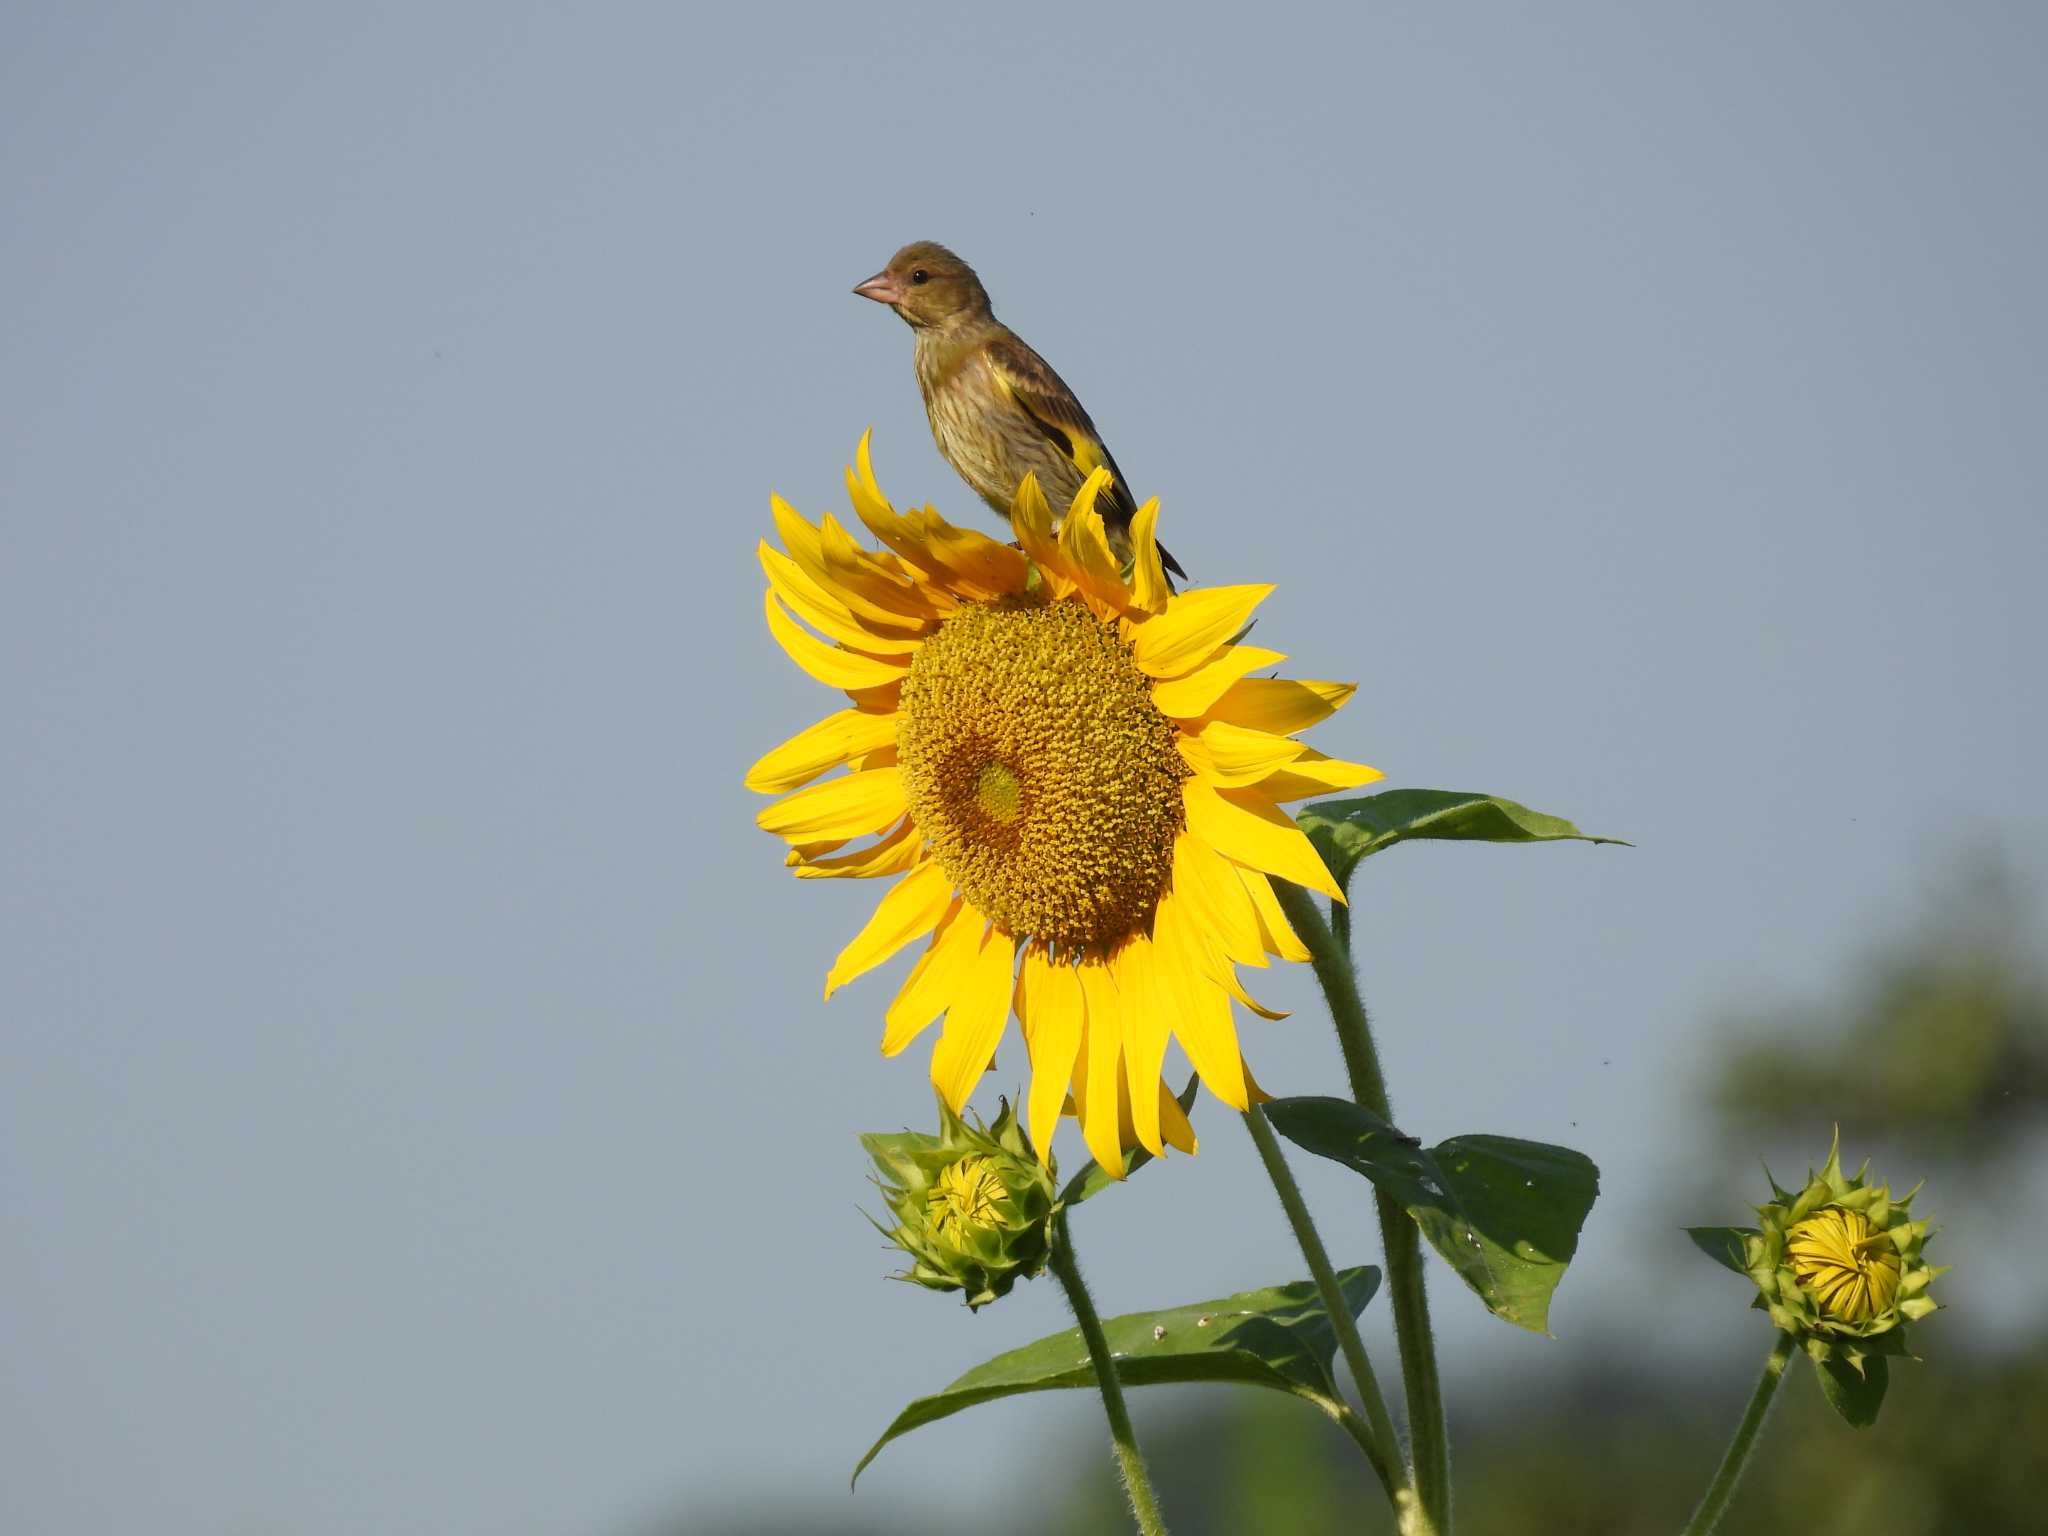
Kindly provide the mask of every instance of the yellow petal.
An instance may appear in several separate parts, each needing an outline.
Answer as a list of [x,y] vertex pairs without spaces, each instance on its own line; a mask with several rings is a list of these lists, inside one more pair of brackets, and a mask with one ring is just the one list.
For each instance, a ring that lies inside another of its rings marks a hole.
[[1228,995],[1213,978],[1224,961],[1204,943],[1183,901],[1170,889],[1161,899],[1154,920],[1155,960],[1153,974],[1174,1020],[1173,1030],[1199,1076],[1218,1098],[1242,1111],[1247,1105],[1241,1055],[1230,1014]]
[[1158,1111],[1161,1122],[1162,1138],[1166,1144],[1190,1155],[1197,1153],[1198,1142],[1189,1120],[1169,1086],[1162,1079],[1157,1086]]
[[1058,536],[1060,550],[1082,589],[1119,613],[1130,603],[1130,595],[1122,580],[1120,566],[1110,548],[1100,514],[1095,509],[1096,498],[1110,484],[1111,476],[1106,468],[1098,468],[1089,475],[1062,522]]
[[1267,875],[1232,862],[1232,866],[1251,900],[1260,925],[1262,947],[1269,953],[1290,961],[1310,961],[1312,954],[1294,931],[1280,906]]
[[1355,693],[1357,684],[1281,678],[1245,678],[1232,684],[1208,709],[1213,718],[1277,734],[1292,734],[1320,722],[1345,704]]
[[963,972],[932,1056],[931,1075],[933,1084],[956,1114],[960,1111],[987,1068],[1003,1032],[1009,1014],[1013,988],[1015,942],[1009,934],[991,926]]
[[1189,830],[1233,860],[1343,901],[1344,897],[1309,839],[1257,789],[1216,789],[1198,779],[1190,779],[1182,785]]
[[943,564],[950,577],[949,585],[964,595],[981,598],[998,598],[1023,591],[1028,581],[1029,563],[1024,552],[974,530],[953,525],[928,508],[924,533],[926,554]]
[[829,513],[815,527],[779,497],[771,497],[771,513],[786,550],[805,575],[855,616],[886,628],[923,630],[931,624],[936,611],[921,589],[892,573],[856,545]]
[[857,756],[894,743],[896,722],[892,715],[874,715],[855,710],[843,710],[826,717],[763,756],[748,771],[744,782],[749,789],[773,794],[796,787]]
[[1222,722],[1207,722],[1197,736],[1182,735],[1177,742],[1184,760],[1218,787],[1237,787],[1261,781],[1308,750],[1302,742]]
[[902,677],[897,677],[886,683],[867,688],[846,690],[853,705],[864,713],[877,714],[893,714],[900,704]]
[[1267,962],[1256,911],[1233,865],[1201,838],[1184,832],[1175,841],[1171,888],[1188,904],[1192,915],[1216,940],[1223,953],[1238,963],[1265,966]]
[[933,931],[953,900],[952,881],[936,863],[927,863],[899,880],[882,898],[865,927],[841,952],[828,974],[824,994],[827,999],[841,986],[890,958],[907,944]]
[[975,953],[986,921],[976,910],[956,897],[939,921],[931,943],[917,961],[886,1012],[881,1051],[885,1057],[898,1054],[942,1013],[957,989],[959,979]]
[[871,878],[908,872],[923,856],[923,839],[914,822],[907,817],[880,840],[855,852],[831,857],[803,857],[796,862],[794,873],[798,879],[834,878]]
[[1138,508],[1133,518],[1130,533],[1134,552],[1131,605],[1154,616],[1164,612],[1172,595],[1159,552],[1156,531],[1160,501],[1154,496]]
[[1089,1039],[1084,1001],[1082,1009],[1082,1021],[1077,1040],[1075,1064],[1071,1072],[1068,1098],[1063,1112],[1073,1116],[1084,1128],[1087,1122],[1087,1091],[1086,1086]]
[[[893,621],[896,627],[911,627],[893,607],[843,587],[825,561],[821,531],[779,496],[771,496],[771,515],[786,551],[807,577],[835,602],[886,627]],[[907,590],[895,578],[877,569],[869,577],[882,579],[887,586]],[[859,586],[864,578],[857,574],[852,585]]]
[[756,542],[757,558],[772,584],[795,591],[805,602],[790,604],[802,615],[806,605],[827,610],[846,624],[854,622],[852,614],[836,595],[829,593],[785,552],[763,539]]
[[1125,943],[1112,957],[1111,968],[1122,1005],[1124,1068],[1136,1142],[1156,1156],[1163,1154],[1160,1114],[1157,1089],[1170,1033],[1170,1017],[1157,991],[1154,948],[1149,938],[1140,933]]
[[784,860],[786,867],[793,867],[834,852],[845,845],[849,838],[834,838],[792,844],[786,849]]
[[1131,629],[1134,659],[1141,670],[1154,678],[1173,678],[1186,674],[1207,661],[1215,650],[1243,630],[1257,604],[1275,589],[1269,583],[1190,590],[1174,596],[1164,614],[1149,618]]
[[1035,942],[1026,948],[1018,979],[1015,1009],[1026,1036],[1032,1071],[1028,1104],[1028,1131],[1041,1162],[1047,1158],[1072,1076],[1083,1025],[1084,1005],[1081,984],[1073,965],[1052,961],[1044,944]]
[[904,565],[910,575],[921,581],[928,581],[939,571],[938,563],[926,555],[919,525],[911,518],[898,514],[883,494],[874,475],[870,451],[871,429],[863,432],[857,450],[856,465],[846,468],[845,479],[850,501],[858,518]]
[[1120,1149],[1127,1149],[1138,1145],[1134,1132],[1132,1107],[1122,1063],[1121,1052],[1114,1071],[1117,1093],[1117,1143]]
[[1073,574],[1060,550],[1050,509],[1034,472],[1028,472],[1020,483],[1011,508],[1011,523],[1023,552],[1036,564],[1051,587],[1054,599],[1064,596],[1074,589]]
[[784,546],[797,556],[807,572],[821,562],[817,528],[779,496],[771,495],[771,515]]
[[857,445],[855,466],[848,466],[847,475],[851,497],[859,512],[864,502],[868,510],[886,518],[896,517],[895,510],[881,490],[873,469],[871,451],[872,427],[864,430]]
[[1256,1000],[1243,986],[1233,967],[1227,967],[1222,978],[1227,991],[1233,998],[1252,1012],[1269,1021],[1282,1021],[1291,1015],[1287,1011],[1272,1009]]
[[1271,801],[1284,802],[1360,786],[1381,780],[1385,775],[1377,768],[1330,758],[1310,748],[1288,765],[1259,782],[1258,791]]
[[1086,1004],[1086,1091],[1082,1101],[1084,1138],[1097,1163],[1118,1180],[1125,1176],[1125,1165],[1119,1120],[1119,1067],[1122,1039],[1121,1002],[1108,966],[1099,960],[1084,960],[1078,969]]
[[804,629],[785,613],[772,586],[765,593],[766,617],[772,635],[795,662],[813,678],[832,687],[851,690],[879,686],[900,680],[907,672],[907,665],[867,657],[826,644]]
[[761,828],[798,844],[833,838],[847,839],[881,831],[906,813],[907,807],[900,771],[892,767],[834,777],[793,792],[757,813],[757,823]]
[[1217,651],[1210,660],[1182,677],[1154,683],[1151,696],[1156,707],[1169,717],[1192,720],[1205,714],[1250,672],[1286,661],[1285,654],[1250,645],[1233,645]]
[[1248,1064],[1244,1068],[1247,1085],[1248,1097],[1253,1104],[1263,1104],[1271,1101],[1273,1096],[1262,1088],[1252,1074]]
[[826,513],[819,520],[819,547],[825,572],[831,584],[856,617],[868,618],[881,625],[928,630],[935,614],[926,592],[888,567],[881,558],[861,547],[834,515]]
[[805,623],[831,639],[856,650],[884,655],[909,655],[923,642],[924,634],[865,626],[842,604],[826,595],[789,556],[763,541],[758,545],[758,558],[777,596]]

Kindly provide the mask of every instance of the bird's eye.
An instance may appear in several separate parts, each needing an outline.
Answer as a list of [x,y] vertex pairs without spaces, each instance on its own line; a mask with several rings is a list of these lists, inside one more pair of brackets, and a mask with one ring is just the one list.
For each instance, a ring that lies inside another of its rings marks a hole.
[[929,282],[930,274],[923,268],[913,270],[909,277],[913,284],[920,285]]

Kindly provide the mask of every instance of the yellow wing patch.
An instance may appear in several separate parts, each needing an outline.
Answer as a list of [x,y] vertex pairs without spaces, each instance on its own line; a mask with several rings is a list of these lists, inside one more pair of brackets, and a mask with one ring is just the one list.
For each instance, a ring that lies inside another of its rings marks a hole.
[[1034,408],[1034,395],[1027,391],[1020,391],[1005,368],[992,360],[988,372],[1001,395],[1008,401],[1015,404],[1045,432],[1064,442],[1066,454],[1079,469],[1084,478],[1103,463],[1098,445],[1090,435],[1066,423],[1048,417],[1042,410]]

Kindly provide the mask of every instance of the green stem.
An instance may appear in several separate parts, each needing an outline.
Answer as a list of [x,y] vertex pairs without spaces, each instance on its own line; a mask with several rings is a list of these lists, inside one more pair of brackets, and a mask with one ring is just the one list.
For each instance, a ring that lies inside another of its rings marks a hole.
[[[1429,1523],[1444,1536],[1451,1531],[1448,1438],[1418,1231],[1398,1202],[1382,1194],[1375,1198],[1384,1245],[1389,1294],[1402,1365],[1416,1490]],[[1392,1115],[1384,1079],[1350,954],[1348,912],[1343,917],[1346,942],[1340,942],[1307,890],[1278,879],[1273,884],[1285,914],[1308,948],[1331,1013],[1356,1103],[1391,1122]]]
[[1365,1408],[1367,1435],[1359,1440],[1390,1501],[1399,1509],[1413,1497],[1399,1453],[1399,1442],[1353,1316],[1279,1142],[1264,1113],[1254,1105],[1244,1118],[1306,1259]]
[[1063,1288],[1085,1343],[1098,1381],[1126,1491],[1136,1525],[1142,1536],[1166,1536],[1167,1528],[1161,1515],[1158,1500],[1138,1447],[1110,1349],[1074,1254],[1066,1213],[1058,1215],[1049,1264]]
[[1287,918],[1310,950],[1313,967],[1329,1006],[1356,1103],[1391,1121],[1387,1091],[1365,1008],[1360,995],[1348,943],[1349,923],[1345,922],[1345,940],[1339,941],[1308,891],[1277,879],[1273,885]]
[[1697,1510],[1684,1528],[1680,1536],[1706,1536],[1718,1526],[1742,1476],[1797,1340],[1791,1334],[1781,1334],[1766,1360],[1763,1371],[1722,1460]]
[[1415,1481],[1423,1508],[1440,1533],[1449,1533],[1451,1517],[1446,1417],[1427,1298],[1419,1230],[1399,1203],[1381,1192],[1376,1198],[1389,1280],[1388,1289],[1402,1365]]
[[[1303,1393],[1320,1408],[1358,1444],[1369,1460],[1378,1455],[1378,1445],[1371,1427],[1348,1403],[1340,1399],[1331,1399],[1320,1393]],[[1399,1536],[1439,1536],[1423,1510],[1412,1488],[1404,1483],[1401,1490],[1394,1498],[1396,1514],[1395,1529]]]

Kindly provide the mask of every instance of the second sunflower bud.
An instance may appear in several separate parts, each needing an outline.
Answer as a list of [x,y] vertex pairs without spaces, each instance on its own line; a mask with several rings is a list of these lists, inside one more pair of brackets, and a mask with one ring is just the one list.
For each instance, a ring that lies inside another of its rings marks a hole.
[[940,1100],[941,1133],[936,1137],[913,1132],[862,1135],[861,1142],[876,1165],[876,1181],[895,1224],[873,1223],[912,1259],[912,1267],[898,1277],[935,1290],[961,1290],[972,1310],[1007,1294],[1017,1280],[1042,1273],[1050,1257],[1053,1222],[1059,1207],[1053,1168],[1040,1164],[1013,1110],[1006,1101],[991,1126],[970,1125]]
[[1906,1327],[1937,1309],[1926,1288],[1943,1267],[1929,1265],[1921,1255],[1930,1225],[1909,1215],[1912,1194],[1894,1198],[1886,1186],[1870,1184],[1866,1169],[1849,1178],[1841,1171],[1838,1136],[1822,1169],[1798,1192],[1774,1188],[1776,1199],[1758,1208],[1760,1229],[1747,1242],[1747,1268],[1760,1293],[1758,1301],[1778,1328],[1797,1337],[1818,1364],[1838,1354],[1860,1373],[1869,1354],[1904,1354]]

